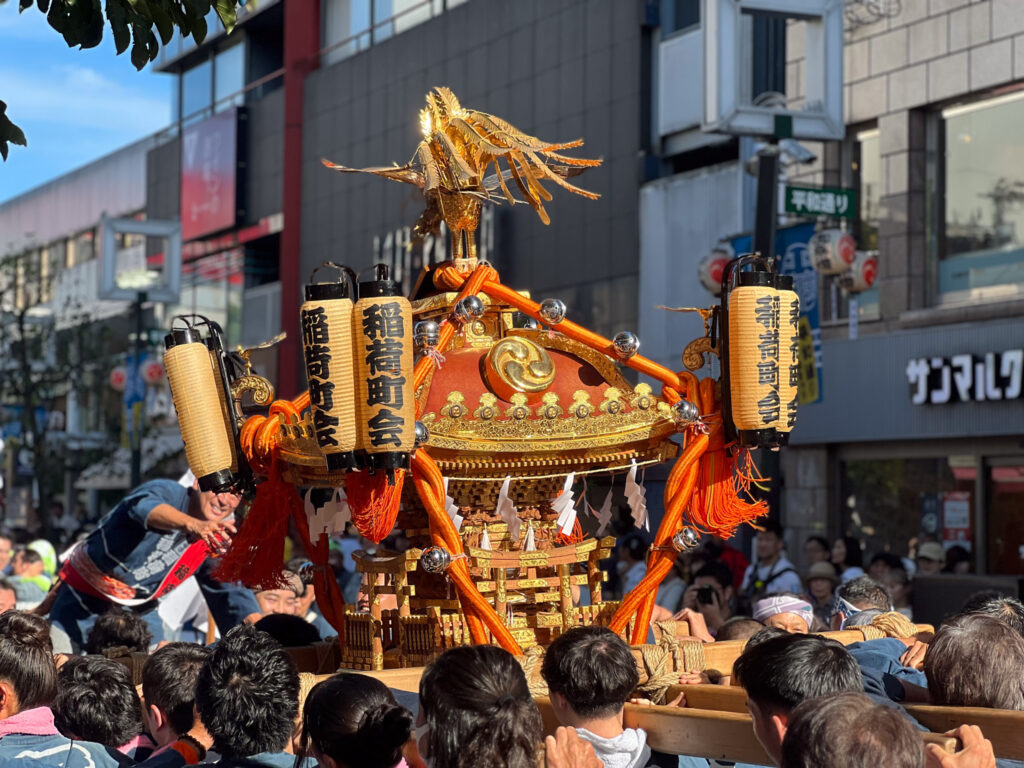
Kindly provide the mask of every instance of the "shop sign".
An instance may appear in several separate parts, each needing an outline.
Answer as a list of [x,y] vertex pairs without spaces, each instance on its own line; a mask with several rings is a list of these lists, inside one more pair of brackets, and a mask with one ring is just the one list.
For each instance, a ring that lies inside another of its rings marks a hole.
[[856,191],[852,189],[838,188],[816,188],[792,186],[785,186],[784,208],[786,212],[802,215],[820,215],[851,219],[856,218]]
[[236,226],[236,199],[238,132],[238,110],[234,108],[218,114],[184,129],[182,136],[181,171],[181,196],[180,200],[182,239],[186,241]]
[[999,352],[990,352],[983,355],[960,354],[949,357],[930,357],[912,359],[907,363],[906,374],[912,403],[916,405],[1009,400],[1021,398],[1022,392],[1022,375],[1024,371],[1024,348]]

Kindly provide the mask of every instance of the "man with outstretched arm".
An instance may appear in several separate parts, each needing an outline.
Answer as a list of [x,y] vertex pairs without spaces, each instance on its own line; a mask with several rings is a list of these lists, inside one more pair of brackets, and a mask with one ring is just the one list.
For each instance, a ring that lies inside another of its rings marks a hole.
[[170,480],[156,480],[145,483],[128,494],[73,551],[61,570],[59,582],[42,608],[49,607],[50,622],[67,633],[78,650],[96,617],[115,603],[136,610],[147,620],[156,643],[164,639],[163,625],[156,610],[159,600],[191,576],[195,577],[221,632],[244,621],[259,620],[259,608],[250,590],[213,579],[213,556],[224,550],[236,528],[232,519],[241,499],[237,494],[202,492],[194,482],[190,487]]

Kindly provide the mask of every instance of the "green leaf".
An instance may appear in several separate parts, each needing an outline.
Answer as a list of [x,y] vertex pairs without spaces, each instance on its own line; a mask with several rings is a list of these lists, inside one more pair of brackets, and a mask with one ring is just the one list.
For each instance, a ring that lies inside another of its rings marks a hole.
[[9,143],[27,147],[27,140],[22,130],[7,118],[6,113],[6,104],[0,100],[0,156],[5,162],[7,158],[9,150]]
[[148,51],[146,43],[146,35],[148,30],[135,23],[132,27],[132,35],[133,39],[130,56],[132,63],[138,70],[142,70],[149,61]]
[[235,26],[237,20],[237,16],[236,12],[237,4],[236,0],[214,0],[214,5],[217,14],[224,26],[226,32],[230,34]]
[[49,4],[49,0],[37,0],[37,6],[40,11],[45,14],[48,10]]
[[165,46],[171,41],[174,31],[174,23],[163,7],[160,2],[154,2],[150,4],[150,11],[160,36],[162,42]]
[[19,13],[23,12],[32,6],[34,0],[19,0]]
[[106,14],[112,31],[115,44],[116,53],[120,55],[127,49],[130,43],[130,32],[126,9],[121,0],[107,0],[106,7]]
[[197,16],[192,18],[192,35],[197,45],[198,44],[202,43],[207,34],[207,25],[205,16]]

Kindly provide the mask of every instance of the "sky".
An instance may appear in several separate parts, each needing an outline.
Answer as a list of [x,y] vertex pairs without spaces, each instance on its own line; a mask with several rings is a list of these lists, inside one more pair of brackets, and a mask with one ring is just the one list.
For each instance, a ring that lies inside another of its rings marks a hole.
[[87,50],[70,49],[59,34],[48,25],[36,5],[19,15],[17,0],[0,1],[0,100],[7,103],[7,116],[25,132],[29,147],[11,145],[7,163],[0,162],[0,203],[7,200],[167,126],[170,121],[172,76],[153,72],[149,65],[139,73],[131,63],[128,51],[117,57],[108,25],[101,45]]

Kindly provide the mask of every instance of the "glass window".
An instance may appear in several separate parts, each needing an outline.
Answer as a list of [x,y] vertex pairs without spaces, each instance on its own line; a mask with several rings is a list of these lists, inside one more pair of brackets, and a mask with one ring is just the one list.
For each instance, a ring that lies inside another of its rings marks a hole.
[[700,0],[662,0],[661,7],[661,18],[663,34],[668,35],[700,24]]
[[944,195],[942,215],[943,232],[938,245],[937,290],[939,302],[957,302],[1016,297],[1024,292],[1024,138],[1019,129],[1024,117],[1024,90],[982,102],[950,108],[941,113],[944,121],[938,137],[944,148]]
[[[244,98],[240,91],[245,87],[245,57],[246,45],[241,42],[217,53],[214,60],[214,93],[215,111],[220,111],[235,105],[242,105]],[[230,95],[235,98],[227,99]]]
[[241,338],[241,318],[244,281],[243,263],[244,257],[243,249],[239,248],[189,261],[183,265],[180,297],[178,305],[167,309],[168,316],[180,314],[200,314],[218,323],[224,329],[229,346],[238,344]]
[[212,98],[212,65],[209,59],[186,71],[182,76],[182,117],[187,122],[193,121],[204,116],[198,113],[210,107]]
[[328,65],[341,60],[369,47],[371,40],[371,8],[372,0],[324,0],[323,11],[323,47],[337,46],[324,54],[324,64]]
[[942,458],[852,460],[841,463],[841,483],[842,525],[845,532],[864,542],[867,559],[878,552],[889,551],[905,557],[912,539],[942,541],[947,547],[957,543],[970,551],[974,517],[977,460],[972,456],[950,456]]
[[68,242],[67,265],[69,267],[86,262],[95,257],[94,230],[88,230],[72,238]]

